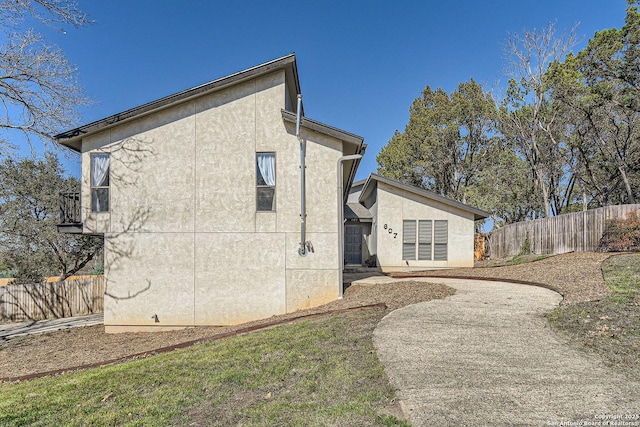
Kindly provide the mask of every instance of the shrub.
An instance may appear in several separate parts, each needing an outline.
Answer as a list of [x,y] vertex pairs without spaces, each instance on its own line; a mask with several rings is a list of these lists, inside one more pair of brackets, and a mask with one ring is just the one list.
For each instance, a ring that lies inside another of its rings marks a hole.
[[640,252],[640,216],[638,210],[627,215],[626,219],[612,219],[607,221],[605,230],[599,244],[598,250],[603,252],[618,251],[627,251]]
[[531,242],[529,234],[527,230],[526,235],[526,236],[524,240],[521,245],[520,251],[518,255],[521,256],[526,255],[530,255],[532,252]]
[[99,263],[100,264],[96,264],[92,270],[87,273],[90,275],[103,275],[104,273],[104,265]]
[[8,269],[3,269],[1,270],[0,271],[0,278],[12,278],[16,276],[17,275],[17,271],[16,270]]

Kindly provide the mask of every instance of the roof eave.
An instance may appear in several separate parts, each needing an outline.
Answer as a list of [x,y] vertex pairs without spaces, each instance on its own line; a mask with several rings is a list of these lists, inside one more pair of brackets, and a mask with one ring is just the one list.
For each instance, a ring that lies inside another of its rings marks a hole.
[[360,203],[363,203],[366,198],[367,198],[369,193],[373,191],[373,186],[375,186],[376,180],[372,179],[374,175],[375,174],[370,174],[365,181],[359,197],[358,199]]
[[155,112],[182,102],[238,84],[251,79],[283,68],[293,79],[294,90],[299,94],[300,90],[296,63],[295,52],[282,57],[209,82],[156,100],[125,111],[53,136],[59,143],[76,151],[80,151],[81,139],[86,136]]
[[474,221],[480,220],[488,218],[491,214],[485,211],[445,197],[429,191],[408,185],[392,179],[375,174],[371,174],[365,183],[360,196],[358,200],[364,200],[367,196],[365,195],[373,190],[375,182],[379,181],[387,184],[418,195],[424,197],[449,205],[468,212],[474,214]]
[[[367,147],[364,143],[364,138],[362,137],[334,127],[308,118],[303,116],[300,121],[300,126],[335,138],[351,146],[349,150],[343,149],[343,154],[357,154],[364,156]],[[349,190],[355,178],[356,172],[362,158],[357,159],[346,162],[351,164],[347,172],[347,176],[343,183],[343,195],[345,204],[348,197]],[[283,120],[292,123],[296,123],[298,116],[294,113],[283,109],[281,112]]]
[[345,186],[343,190],[343,204],[347,202],[351,188],[355,179],[356,174],[362,159],[366,151],[367,145],[365,144],[361,144],[358,150],[355,154],[359,154],[362,156],[352,161],[352,166],[349,172],[348,178]]
[[[333,137],[345,142],[362,147],[363,145],[364,138],[362,137],[320,122],[310,119],[306,117],[302,117],[301,120],[300,125],[304,127]],[[292,123],[296,123],[296,113],[282,109],[281,111],[283,120]],[[361,151],[361,147],[358,151]]]

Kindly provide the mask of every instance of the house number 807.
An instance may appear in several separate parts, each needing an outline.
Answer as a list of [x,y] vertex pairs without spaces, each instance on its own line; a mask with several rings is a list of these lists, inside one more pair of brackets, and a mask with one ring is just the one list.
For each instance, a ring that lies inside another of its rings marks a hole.
[[387,229],[389,234],[392,234],[394,239],[397,238],[397,232],[394,233],[392,230],[393,229],[387,226],[389,225],[385,224],[384,223],[384,228],[386,231]]

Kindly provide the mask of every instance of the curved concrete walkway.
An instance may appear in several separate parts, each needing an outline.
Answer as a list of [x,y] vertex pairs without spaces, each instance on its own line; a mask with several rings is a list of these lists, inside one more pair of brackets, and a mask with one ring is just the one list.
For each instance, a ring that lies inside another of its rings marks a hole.
[[[374,333],[374,344],[392,384],[398,391],[398,397],[405,415],[413,426],[473,426],[640,425],[640,419],[624,418],[640,416],[640,383],[629,381],[621,373],[605,366],[598,356],[586,353],[551,328],[543,316],[559,304],[561,295],[543,288],[505,283],[454,279],[429,278],[419,280],[441,283],[457,289],[456,295],[445,299],[416,304],[392,312],[382,320]],[[371,278],[357,283],[378,283],[395,280],[387,278]],[[630,424],[613,424],[624,421]]]

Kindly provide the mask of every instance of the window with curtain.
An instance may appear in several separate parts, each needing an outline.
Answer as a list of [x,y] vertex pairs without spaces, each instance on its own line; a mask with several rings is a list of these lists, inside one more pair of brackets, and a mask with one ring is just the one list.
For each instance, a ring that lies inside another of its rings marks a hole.
[[91,209],[95,212],[104,212],[109,211],[109,154],[102,154],[92,154],[91,157]]
[[256,181],[257,190],[256,207],[257,211],[275,211],[275,189],[276,181],[275,158],[275,153],[256,153],[256,171],[257,183]]

